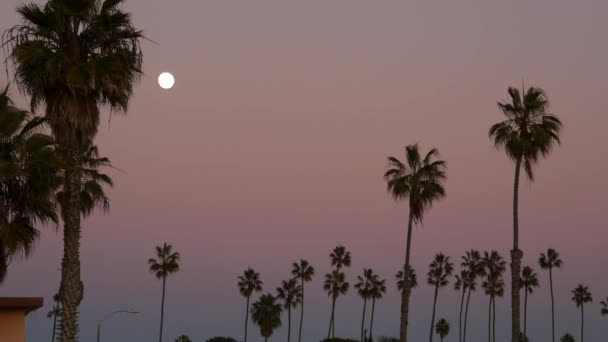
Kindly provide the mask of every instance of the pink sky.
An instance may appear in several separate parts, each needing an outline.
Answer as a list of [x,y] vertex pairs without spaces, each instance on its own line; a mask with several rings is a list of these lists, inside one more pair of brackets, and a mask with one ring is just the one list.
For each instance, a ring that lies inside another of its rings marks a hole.
[[[608,2],[601,0],[572,1],[562,0],[491,2],[479,0],[441,1],[199,1],[128,0],[136,25],[158,44],[144,43],[145,73],[127,116],[116,115],[102,122],[97,144],[121,171],[111,171],[117,187],[111,192],[111,214],[85,220],[82,252],[85,287],[81,326],[82,341],[93,339],[96,321],[109,311],[131,306],[143,312],[139,317],[124,317],[108,323],[104,336],[113,341],[151,341],[157,334],[161,285],[147,272],[146,263],[155,245],[167,241],[183,254],[182,271],[168,281],[166,342],[185,332],[198,341],[216,335],[241,336],[244,302],[238,295],[235,278],[249,265],[259,271],[269,291],[288,276],[291,262],[306,257],[317,269],[317,276],[309,287],[305,334],[312,340],[320,340],[327,328],[330,304],[321,288],[322,275],[329,270],[328,253],[338,243],[344,244],[353,254],[353,268],[347,272],[351,281],[367,266],[389,279],[389,294],[377,307],[375,332],[379,335],[397,335],[399,300],[392,278],[403,261],[407,206],[391,202],[382,177],[388,154],[402,157],[404,145],[419,142],[424,149],[437,147],[448,164],[447,199],[436,204],[414,236],[413,258],[421,285],[413,296],[412,337],[416,339],[427,335],[432,296],[422,277],[434,254],[441,251],[458,260],[466,249],[498,249],[506,258],[511,240],[511,198],[514,165],[487,139],[488,126],[501,119],[495,102],[506,98],[507,86],[534,85],[546,89],[552,103],[551,110],[564,121],[563,144],[536,168],[537,182],[521,184],[521,245],[525,253],[524,262],[536,267],[538,254],[549,247],[559,249],[566,267],[556,275],[558,335],[569,332],[578,337],[578,314],[569,293],[580,281],[590,286],[595,300],[588,310],[587,338],[598,341],[608,333],[599,313],[599,300],[608,296],[606,210],[608,161],[605,157],[607,117],[604,101],[608,87]],[[15,263],[0,295],[45,295],[47,302],[58,286],[61,244],[60,235],[48,228],[31,260]],[[550,335],[548,287],[543,287],[530,298],[531,340],[546,340]],[[361,302],[353,293],[338,301],[337,334],[358,337]],[[438,315],[452,322],[452,341],[458,332],[457,294],[449,287],[440,292]],[[474,299],[472,338],[486,337],[486,297],[479,293]],[[50,323],[42,309],[29,317],[28,341],[37,341],[50,335]],[[498,337],[503,340],[509,333],[508,299],[498,301]],[[9,0],[0,11],[1,30],[19,22],[13,10],[20,0]],[[159,89],[155,78],[165,70],[176,76],[176,85],[170,92]],[[251,341],[259,341],[258,331],[251,326]],[[287,329],[280,329],[273,339],[283,340]]]

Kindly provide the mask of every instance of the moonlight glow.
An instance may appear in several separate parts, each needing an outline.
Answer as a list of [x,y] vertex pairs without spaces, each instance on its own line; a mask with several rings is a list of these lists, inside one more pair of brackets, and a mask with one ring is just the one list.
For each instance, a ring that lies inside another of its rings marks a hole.
[[158,79],[158,82],[161,88],[165,89],[169,89],[173,87],[175,82],[173,75],[167,72],[161,73]]

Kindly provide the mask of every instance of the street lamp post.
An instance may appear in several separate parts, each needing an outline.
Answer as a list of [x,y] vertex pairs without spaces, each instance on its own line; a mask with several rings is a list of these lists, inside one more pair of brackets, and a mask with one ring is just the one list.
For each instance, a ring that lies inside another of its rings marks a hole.
[[102,320],[98,321],[97,328],[97,342],[100,342],[101,328],[103,322],[108,319],[117,314],[122,314],[120,313],[129,314],[139,314],[139,312],[138,311],[128,310],[118,310],[106,315]]

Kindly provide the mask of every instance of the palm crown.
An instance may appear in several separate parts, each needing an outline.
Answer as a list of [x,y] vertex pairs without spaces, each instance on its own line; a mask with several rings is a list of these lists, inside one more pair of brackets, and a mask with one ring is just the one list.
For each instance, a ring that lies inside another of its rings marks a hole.
[[371,287],[369,293],[369,297],[373,299],[381,299],[386,292],[387,288],[386,287],[386,279],[380,279],[379,275],[374,274],[371,281]]
[[491,296],[500,297],[504,296],[504,280],[502,279],[502,275],[506,268],[506,263],[502,257],[495,251],[491,251],[490,253],[484,252],[483,263],[486,270],[486,280],[482,284],[483,290],[484,288],[486,294]]
[[396,276],[398,290],[402,292],[405,290],[406,280],[406,275],[410,276],[409,277],[409,285],[412,290],[418,286],[416,273],[412,266],[408,266],[407,269],[404,265],[404,269],[397,272]]
[[350,252],[348,252],[344,246],[338,245],[340,246],[335,247],[331,253],[330,252],[331,265],[336,267],[337,270],[339,270],[343,267],[350,267],[351,263],[351,257]]
[[443,287],[447,285],[449,281],[449,277],[453,271],[453,265],[450,261],[449,256],[446,256],[441,253],[435,256],[435,258],[429,266],[430,270],[427,274],[427,284],[439,287]]
[[345,295],[348,291],[350,284],[346,281],[344,273],[339,271],[334,270],[330,273],[326,273],[323,288],[328,292],[328,296],[330,296],[333,298],[337,298],[341,295]]
[[282,324],[281,320],[282,306],[278,303],[276,303],[275,297],[270,294],[265,294],[260,297],[259,300],[253,303],[251,311],[252,315],[252,320],[260,327],[261,335],[266,338],[271,336],[275,329],[280,327]]
[[574,337],[570,334],[567,333],[560,338],[560,342],[575,342],[575,341]]
[[262,287],[263,283],[260,279],[260,275],[256,271],[251,268],[247,268],[243,273],[243,275],[239,276],[237,285],[242,296],[245,297],[249,297],[254,291],[258,292],[262,291]]
[[440,336],[441,339],[445,338],[448,334],[450,329],[450,326],[447,320],[443,319],[443,318],[436,322],[435,329],[436,333]]
[[592,302],[592,296],[590,292],[588,287],[581,284],[580,284],[572,291],[573,297],[572,299],[575,303],[577,307],[581,307],[582,306],[586,303]]
[[374,274],[372,269],[363,269],[363,276],[359,275],[357,277],[357,282],[353,285],[360,297],[365,299],[370,298],[370,296],[373,285],[374,278],[376,275]]
[[527,266],[526,266],[522,269],[522,273],[520,282],[520,286],[530,293],[533,293],[534,288],[538,287],[540,286],[537,274],[534,271],[531,267]]
[[551,248],[549,248],[546,254],[542,253],[539,259],[539,264],[542,269],[550,269],[554,268],[558,269],[562,267],[563,263],[561,259],[560,258],[559,254],[555,249]]
[[302,287],[297,283],[296,279],[293,278],[286,281],[282,281],[282,286],[277,288],[277,298],[282,300],[284,308],[294,308],[302,302]]
[[301,259],[299,263],[293,263],[292,266],[292,275],[297,278],[301,279],[306,282],[311,281],[315,271],[313,267],[311,266],[307,260]]
[[600,303],[602,307],[601,310],[601,314],[604,316],[608,315],[608,296],[605,301],[601,301]]
[[167,278],[170,274],[176,273],[179,269],[179,265],[180,255],[178,252],[173,252],[173,247],[165,242],[162,246],[157,246],[156,251],[157,259],[152,258],[148,260],[148,264],[151,272],[159,279]]

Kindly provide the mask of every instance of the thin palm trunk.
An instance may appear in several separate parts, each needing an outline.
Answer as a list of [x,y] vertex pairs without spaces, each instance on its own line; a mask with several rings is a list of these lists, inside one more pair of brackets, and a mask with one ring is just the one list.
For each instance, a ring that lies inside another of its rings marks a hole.
[[525,288],[524,301],[524,323],[523,321],[524,329],[524,336],[527,336],[527,307],[528,291],[528,287]]
[[555,342],[555,327],[554,308],[554,294],[553,290],[552,273],[552,267],[549,268],[550,282],[551,302],[551,315],[552,321],[551,319],[552,325],[552,342]]
[[495,299],[493,296],[492,301],[492,326],[493,342],[496,342],[496,329],[495,331],[496,325],[496,310],[495,303]]
[[488,311],[488,342],[492,342],[491,337],[491,331],[492,313],[492,297],[490,297]]
[[366,305],[367,301],[365,297],[364,299],[363,312],[362,316],[361,325],[361,329],[360,334],[361,338],[361,342],[365,342],[364,339],[364,325],[365,321]]
[[[400,328],[400,342],[407,342],[408,321],[409,309],[409,299],[411,292],[411,285],[409,281],[409,277],[406,273],[404,284],[404,289],[402,293],[401,313]],[[411,241],[413,221],[413,217],[411,205],[410,206],[410,212],[408,222],[408,227],[406,247],[405,272],[409,272],[410,261],[411,245]]]
[[57,306],[55,306],[54,309],[55,312],[53,316],[53,320],[52,337],[51,342],[53,342],[55,341],[55,337],[57,324]]
[[472,290],[470,287],[468,291],[467,298],[465,312],[464,321],[463,338],[462,342],[466,342],[467,325],[468,315],[469,304]]
[[373,340],[373,324],[374,320],[375,304],[376,299],[374,297],[372,300],[372,306],[370,323],[369,338],[372,342]]
[[512,342],[518,342],[520,333],[520,289],[519,282],[521,271],[521,260],[523,256],[523,252],[519,250],[518,245],[519,238],[518,209],[519,182],[522,159],[520,156],[516,161],[513,200],[513,232],[514,236],[513,245],[513,249],[511,252],[511,277],[512,283],[511,290],[512,312]]
[[332,299],[332,306],[330,318],[330,322],[329,327],[328,334],[327,338],[329,339],[331,335],[333,330],[332,329],[334,325],[334,314],[336,298],[334,296]]
[[462,322],[463,310],[465,295],[466,291],[466,287],[463,285],[461,300],[460,306],[459,317],[459,342],[462,342]]
[[159,338],[159,342],[162,342],[163,331],[164,313],[165,296],[166,282],[166,277],[163,277],[162,291],[161,304],[161,308],[160,327]]
[[245,324],[244,341],[245,342],[247,342],[247,338],[248,322],[249,308],[250,300],[250,296],[247,296],[246,303],[246,311]]
[[430,330],[429,341],[432,342],[433,340],[433,331],[435,318],[436,310],[436,306],[438,294],[438,286],[435,286],[434,298],[432,316]]
[[299,334],[298,338],[298,342],[301,342],[302,332],[303,321],[304,311],[304,277],[302,277],[301,281],[302,293],[301,312],[300,317]]
[[287,342],[290,342],[291,328],[291,306],[289,306],[288,309],[288,333]]
[[581,304],[581,342],[584,342],[584,304]]

